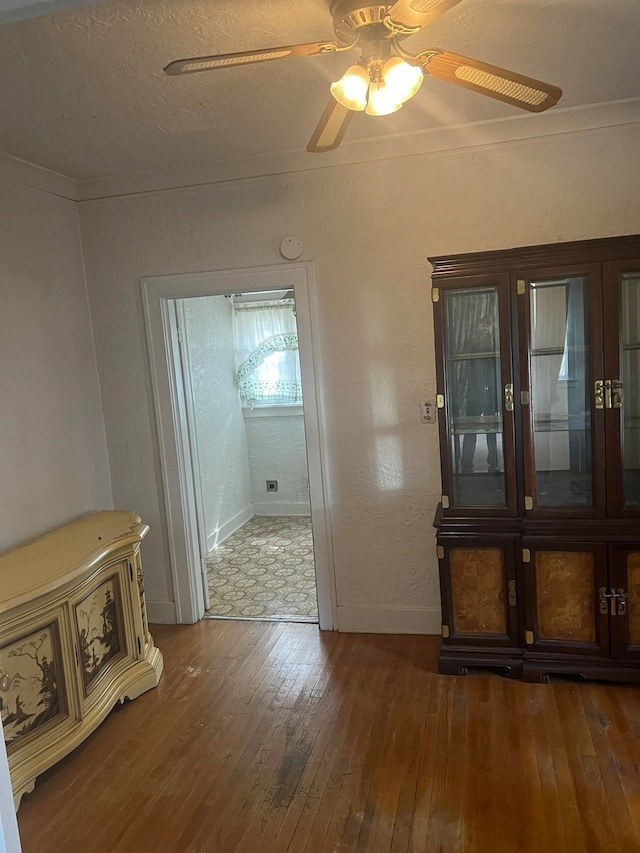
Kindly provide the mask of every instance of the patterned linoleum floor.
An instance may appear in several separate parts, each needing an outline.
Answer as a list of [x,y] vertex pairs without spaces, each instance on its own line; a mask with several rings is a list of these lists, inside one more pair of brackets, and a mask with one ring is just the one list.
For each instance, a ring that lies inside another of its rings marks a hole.
[[207,557],[207,571],[210,605],[207,615],[213,617],[272,619],[286,619],[316,622],[318,618],[311,522],[309,517],[287,517],[255,516],[220,545]]

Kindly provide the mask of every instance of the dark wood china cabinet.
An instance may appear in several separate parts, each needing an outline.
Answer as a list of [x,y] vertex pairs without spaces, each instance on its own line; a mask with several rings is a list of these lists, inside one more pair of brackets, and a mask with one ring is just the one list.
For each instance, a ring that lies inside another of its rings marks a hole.
[[640,680],[640,235],[436,258],[432,259],[441,461],[443,492],[435,519],[443,611],[440,672],[463,673],[470,667],[496,668],[527,680],[544,680],[552,673],[618,680]]

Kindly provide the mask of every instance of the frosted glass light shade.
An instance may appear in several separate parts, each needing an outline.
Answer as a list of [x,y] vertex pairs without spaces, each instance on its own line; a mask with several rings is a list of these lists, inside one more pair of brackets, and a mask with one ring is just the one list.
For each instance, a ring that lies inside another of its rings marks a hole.
[[416,94],[424,79],[423,71],[417,66],[412,66],[399,57],[391,57],[385,61],[382,70],[382,77],[388,89],[392,93],[395,100],[400,103],[404,103]]
[[369,85],[369,73],[363,66],[355,64],[348,69],[339,81],[332,84],[330,88],[331,93],[336,100],[344,107],[355,111],[364,111],[367,104],[367,93]]
[[390,114],[400,109],[403,104],[397,100],[394,94],[385,84],[383,80],[379,80],[371,83],[369,90],[368,102],[366,108],[366,114],[376,116],[381,116]]

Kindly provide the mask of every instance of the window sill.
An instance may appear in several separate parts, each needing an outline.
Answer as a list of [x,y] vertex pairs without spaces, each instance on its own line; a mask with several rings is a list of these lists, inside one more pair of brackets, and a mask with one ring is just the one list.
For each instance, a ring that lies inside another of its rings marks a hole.
[[292,404],[262,405],[256,406],[252,408],[248,407],[243,407],[242,412],[245,419],[249,418],[270,417],[283,417],[302,416],[303,412],[303,407],[302,403],[294,403]]

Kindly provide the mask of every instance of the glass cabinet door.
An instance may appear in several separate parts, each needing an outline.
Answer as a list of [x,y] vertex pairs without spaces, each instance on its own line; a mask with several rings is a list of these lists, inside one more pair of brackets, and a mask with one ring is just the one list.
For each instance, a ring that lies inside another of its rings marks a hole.
[[598,515],[604,513],[604,495],[601,483],[603,469],[602,460],[603,423],[595,420],[595,382],[602,372],[594,373],[594,363],[601,363],[599,337],[599,318],[592,319],[599,284],[589,273],[582,275],[538,276],[520,280],[520,290],[522,388],[524,392],[522,411],[525,461],[525,510],[543,514],[553,507],[554,515],[559,511],[569,515]]
[[609,514],[640,515],[640,261],[605,265],[605,371],[603,395],[607,438],[607,465]]
[[515,481],[513,475],[512,437],[513,433],[512,414],[505,425],[503,390],[512,395],[509,358],[510,340],[508,316],[508,282],[501,282],[459,287],[448,286],[442,289],[440,316],[442,373],[445,405],[445,437],[441,436],[443,447],[443,486],[451,507],[504,509],[504,514],[515,508]]

